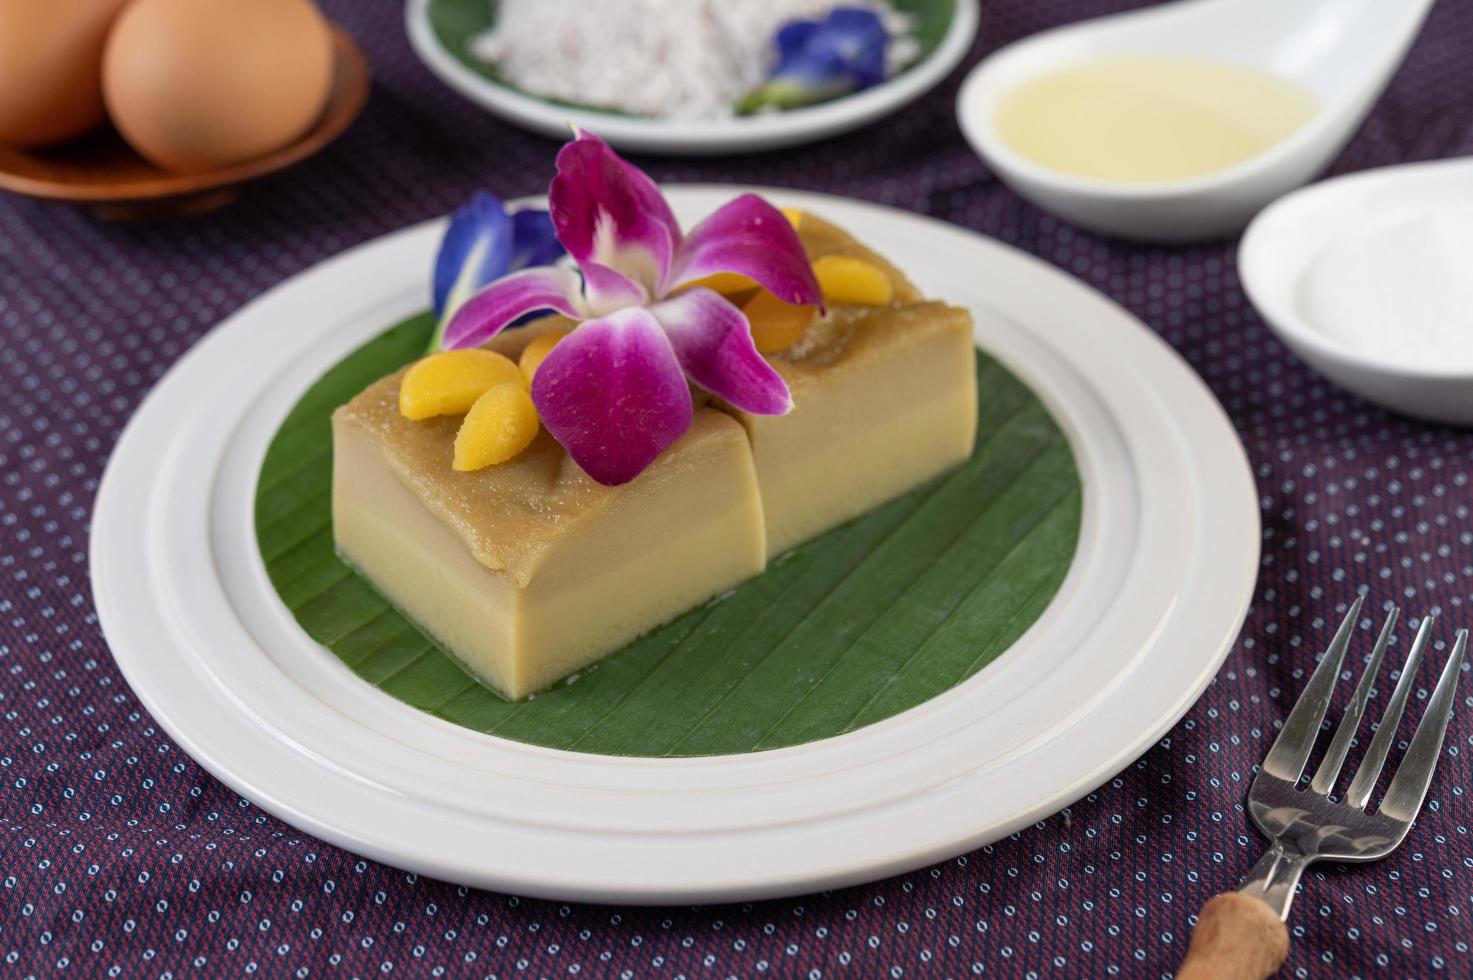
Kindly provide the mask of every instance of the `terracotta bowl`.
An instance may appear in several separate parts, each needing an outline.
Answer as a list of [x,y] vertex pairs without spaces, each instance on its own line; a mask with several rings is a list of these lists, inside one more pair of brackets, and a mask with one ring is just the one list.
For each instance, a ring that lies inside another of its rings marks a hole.
[[181,175],[163,170],[138,155],[110,125],[64,145],[38,149],[21,148],[0,143],[0,188],[31,197],[84,205],[103,217],[131,220],[177,216],[214,210],[236,199],[243,183],[276,172],[313,154],[342,133],[363,109],[371,86],[371,76],[363,54],[349,34],[333,26],[334,74],[327,104],[313,128],[295,142],[268,155],[214,171]]

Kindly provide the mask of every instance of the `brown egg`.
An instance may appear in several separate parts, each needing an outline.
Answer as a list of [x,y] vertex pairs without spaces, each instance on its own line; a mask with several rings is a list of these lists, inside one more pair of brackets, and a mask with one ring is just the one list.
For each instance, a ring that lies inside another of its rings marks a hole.
[[312,126],[325,105],[332,77],[332,42],[328,24],[310,0],[134,0],[114,25],[103,60],[103,89],[108,111],[119,130],[136,151],[161,167],[178,172],[205,172],[258,157],[290,144]]
[[126,0],[0,0],[0,141],[29,146],[45,145],[70,139],[98,125],[105,118],[101,85],[101,61],[109,27]]

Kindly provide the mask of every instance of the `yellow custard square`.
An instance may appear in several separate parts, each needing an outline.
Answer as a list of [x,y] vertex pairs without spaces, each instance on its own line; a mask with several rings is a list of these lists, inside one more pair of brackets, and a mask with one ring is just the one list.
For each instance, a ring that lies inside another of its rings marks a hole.
[[[333,522],[338,551],[377,589],[485,683],[509,699],[522,699],[599,659],[658,625],[759,573],[766,563],[765,535],[750,446],[740,425],[722,412],[700,408],[689,431],[634,481],[616,488],[591,481],[545,431],[514,460],[468,474],[451,470],[457,416],[413,422],[398,414],[399,372],[373,384],[334,414]],[[512,357],[549,322],[509,332],[491,345]]]
[[892,302],[884,307],[833,304],[790,349],[768,357],[788,384],[795,408],[783,417],[757,416],[726,407],[742,423],[751,439],[765,511],[768,554],[774,556],[863,513],[960,464],[971,455],[977,424],[976,372],[972,317],[968,311],[925,299],[898,269],[833,225],[805,213],[798,228],[810,260],[833,254],[859,258],[885,271],[894,286]]

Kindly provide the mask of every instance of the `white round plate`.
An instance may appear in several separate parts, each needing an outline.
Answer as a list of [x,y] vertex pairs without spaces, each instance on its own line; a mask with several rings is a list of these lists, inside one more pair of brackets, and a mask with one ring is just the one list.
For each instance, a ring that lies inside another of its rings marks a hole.
[[957,0],[951,25],[938,46],[920,61],[879,86],[820,105],[776,113],[714,120],[661,120],[578,108],[537,98],[497,82],[469,68],[448,51],[434,32],[429,15],[430,0],[408,0],[405,10],[406,28],[412,47],[423,63],[448,86],[496,115],[538,133],[560,139],[567,136],[570,124],[592,131],[616,148],[632,151],[696,156],[754,152],[814,142],[864,125],[905,106],[933,88],[957,65],[972,44],[978,25],[978,0]]
[[[268,443],[295,401],[328,368],[371,337],[428,305],[428,276],[443,224],[428,222],[351,250],[263,295],[220,325],[183,357],[149,395],[122,435],[99,490],[92,535],[92,583],[103,628],[121,669],[146,707],[187,752],[235,790],[302,830],[369,857],[445,880],[554,899],[654,903],[734,901],[839,887],[931,864],[1010,834],[1076,800],[1129,764],[1177,721],[1213,676],[1238,632],[1256,579],[1259,539],[1257,496],[1242,448],[1217,402],[1178,356],[1125,311],[1049,265],[976,234],[932,219],[832,197],[757,189],[773,200],[830,218],[895,260],[927,292],[975,310],[978,342],[1039,393],[1070,439],[1086,492],[1077,557],[1056,598],[1037,623],[999,660],[949,692],[902,714],[837,738],[762,753],[701,758],[616,758],[545,749],[466,730],[410,708],[364,682],[302,631],[275,594],[258,553],[252,518],[255,484]],[[747,187],[671,187],[670,201],[687,226]]]

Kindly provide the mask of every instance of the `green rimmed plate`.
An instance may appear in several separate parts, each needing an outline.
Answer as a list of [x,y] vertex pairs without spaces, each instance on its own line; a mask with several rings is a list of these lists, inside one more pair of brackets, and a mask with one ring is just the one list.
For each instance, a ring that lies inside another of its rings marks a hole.
[[914,17],[921,55],[912,65],[877,87],[819,105],[773,114],[714,120],[666,120],[637,117],[556,102],[520,91],[499,78],[494,67],[472,56],[467,44],[494,22],[492,0],[410,0],[406,5],[406,29],[414,50],[427,67],[452,89],[497,115],[539,133],[562,139],[572,124],[593,131],[620,150],[687,155],[713,155],[774,149],[819,140],[866,124],[902,108],[934,87],[952,71],[969,49],[978,27],[978,0],[895,0],[895,5]]
[[[424,225],[347,252],[261,297],[202,340],[155,388],[121,438],[99,492],[92,537],[92,582],[104,631],[120,667],[146,707],[182,748],[248,798],[320,838],[415,871],[462,883],[548,897],[649,903],[740,900],[844,885],[941,860],[1025,827],[1109,778],[1153,743],[1197,697],[1229,649],[1252,593],[1258,557],[1257,492],[1233,430],[1203,385],[1167,347],[1128,314],[1053,268],[960,228],[876,206],[813,195],[761,190],[776,201],[826,216],[886,253],[931,293],[975,309],[979,347],[1022,383],[1065,437],[1083,486],[1077,550],[1052,603],[988,666],[919,705],[837,736],[760,751],[680,758],[609,755],[554,749],[487,734],[411,706],[364,680],[303,630],[274,587],[257,538],[256,490],[269,447],[296,404],[334,364],[425,306],[426,275],[443,225]],[[669,198],[689,224],[745,187],[672,187]]]

